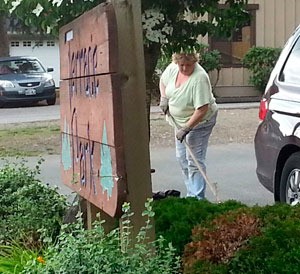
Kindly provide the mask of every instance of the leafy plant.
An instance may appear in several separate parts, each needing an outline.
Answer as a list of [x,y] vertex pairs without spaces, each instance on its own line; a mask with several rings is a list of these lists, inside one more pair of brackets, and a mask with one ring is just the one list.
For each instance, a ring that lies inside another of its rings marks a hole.
[[252,209],[246,208],[247,209],[235,210],[218,216],[210,222],[208,226],[199,225],[194,228],[192,234],[193,241],[185,246],[183,261],[185,273],[194,273],[192,269],[196,269],[202,273],[210,272],[213,268],[211,265],[226,264],[233,258],[238,250],[241,249],[250,238],[261,234],[261,222],[257,215],[251,213]]
[[24,245],[31,246],[39,245],[41,233],[45,236],[50,237],[55,237],[58,233],[65,211],[67,205],[66,198],[58,193],[56,189],[50,188],[37,179],[37,176],[40,172],[40,166],[43,160],[39,161],[34,169],[30,169],[25,165],[26,161],[24,159],[20,161],[13,163],[6,162],[0,171],[0,191],[2,194],[0,197],[0,242],[5,243],[9,243],[11,239],[22,242]]
[[199,200],[195,198],[175,198],[172,197],[154,202],[155,220],[155,229],[157,236],[161,236],[166,239],[167,242],[171,242],[176,249],[178,254],[182,254],[185,246],[191,239],[192,229],[197,225],[212,219],[216,216],[234,209],[246,207],[245,205],[235,201],[229,201],[219,204],[215,204],[205,200]]
[[254,85],[255,88],[263,93],[271,72],[278,58],[281,51],[281,48],[258,47],[252,47],[245,55],[242,61],[243,65],[250,70],[251,74],[249,79],[249,83]]
[[39,258],[38,256],[38,252],[34,250],[26,248],[23,246],[14,241],[9,245],[1,245],[0,248],[0,273],[11,274],[20,273],[29,260],[36,259],[34,258]]
[[[207,218],[199,223],[193,230],[192,241],[185,246],[185,252],[183,257],[184,267],[183,273],[187,274],[198,273],[215,273],[219,274],[224,273],[265,273],[295,273],[295,265],[299,264],[300,260],[298,255],[300,251],[300,227],[299,223],[300,211],[300,206],[291,207],[285,204],[276,204],[272,206],[259,207],[257,206],[251,208],[247,207],[232,209],[221,214],[217,214],[212,218]],[[221,204],[216,206],[224,207]]]
[[[186,52],[191,52],[199,54],[199,64],[208,72],[215,70],[219,71],[221,69],[221,65],[220,61],[221,57],[220,52],[216,50],[209,50],[209,46],[205,44],[198,43],[188,47],[184,49],[182,49]],[[182,51],[181,47],[177,49],[176,48],[172,48],[172,50],[168,49],[169,50],[165,49],[162,53],[161,57],[158,61],[157,65],[157,69],[158,74],[162,73],[163,71],[172,60],[172,55],[173,53]]]
[[146,218],[145,226],[141,228],[137,236],[133,239],[131,222],[130,219],[133,214],[130,210],[130,206],[127,202],[123,206],[123,214],[120,227],[115,229],[108,233],[105,232],[101,221],[95,221],[93,228],[88,230],[84,229],[80,214],[76,223],[64,225],[55,245],[50,245],[45,252],[43,258],[46,263],[37,264],[35,259],[29,262],[22,273],[26,274],[41,273],[45,274],[49,273],[104,273],[163,273],[167,274],[172,273],[178,273],[179,267],[179,261],[174,252],[174,248],[170,245],[164,246],[165,241],[161,236],[153,242],[149,241],[147,234],[151,228],[151,219],[154,214],[152,207],[152,199],[145,203],[146,209],[143,214]]

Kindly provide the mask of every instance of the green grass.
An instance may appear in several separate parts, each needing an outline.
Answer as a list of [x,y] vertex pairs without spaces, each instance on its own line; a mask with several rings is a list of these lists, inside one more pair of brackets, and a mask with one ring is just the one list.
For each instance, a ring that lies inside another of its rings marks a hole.
[[0,157],[30,156],[32,156],[60,154],[60,129],[59,122],[44,122],[40,123],[32,123],[13,125],[8,126],[5,130],[4,128],[0,129]]

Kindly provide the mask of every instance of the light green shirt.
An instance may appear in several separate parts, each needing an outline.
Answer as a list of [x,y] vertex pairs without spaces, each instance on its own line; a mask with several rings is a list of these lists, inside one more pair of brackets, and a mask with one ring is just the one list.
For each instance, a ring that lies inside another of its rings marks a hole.
[[[172,62],[164,71],[161,77],[162,84],[165,86],[165,90],[166,96],[169,100],[169,111],[170,115],[174,118],[175,122],[181,127],[185,126],[186,124],[193,114],[195,110],[199,108],[204,105],[208,104],[208,110],[203,119],[199,124],[205,123],[207,121],[214,115],[217,110],[217,106],[215,102],[215,99],[212,93],[211,85],[208,74],[206,72],[198,63],[195,64],[195,68],[193,72],[190,76],[187,81],[182,84],[177,88],[175,86],[176,80],[179,70],[178,65]],[[171,124],[173,124],[171,120],[167,119]]]

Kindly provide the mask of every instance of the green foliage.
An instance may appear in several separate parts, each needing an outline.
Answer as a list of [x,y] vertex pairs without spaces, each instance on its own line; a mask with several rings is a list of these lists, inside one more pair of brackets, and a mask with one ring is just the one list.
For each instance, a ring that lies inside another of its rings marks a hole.
[[[217,35],[223,37],[230,37],[233,30],[242,25],[249,20],[249,14],[244,10],[248,0],[226,0],[227,8],[220,9],[219,0],[194,1],[168,0],[163,1],[159,0],[145,1],[142,0],[142,11],[145,11],[149,9],[157,10],[164,15],[164,22],[160,22],[161,26],[166,24],[172,27],[173,31],[166,37],[164,45],[164,50],[168,49],[171,50],[183,48],[196,44],[199,35],[204,36],[207,34],[212,35]],[[201,18],[208,12],[211,18],[208,20]],[[185,16],[186,13],[190,16]]]
[[[208,273],[218,273],[221,269],[226,270],[226,265],[234,257],[236,252],[245,245],[245,243],[251,238],[261,234],[261,221],[257,215],[253,212],[252,208],[241,208],[243,209],[234,210],[221,215],[208,222],[199,225],[194,228],[192,234],[193,241],[185,246],[183,261],[184,273]],[[218,267],[215,269],[216,264]]]
[[[227,9],[219,9],[219,0],[194,1],[170,0],[142,0],[142,13],[150,10],[159,12],[163,17],[159,24],[159,29],[163,30],[166,27],[170,26],[173,30],[172,32],[166,31],[167,36],[165,42],[171,48],[180,44],[184,47],[195,43],[198,36],[208,34],[216,34],[228,37],[231,35],[233,29],[241,25],[249,19],[249,14],[245,12],[245,6],[248,0],[226,0]],[[86,11],[106,1],[103,0],[85,0],[83,5],[82,1],[64,0],[22,0],[18,1],[10,0],[0,1],[0,11],[8,12],[12,13],[12,16],[20,19],[28,26],[34,26],[45,32],[50,29],[53,34],[57,34],[60,27],[71,21]],[[183,15],[189,11],[194,17],[198,19],[191,22]],[[200,16],[203,16],[208,11],[210,15],[210,20],[199,20]],[[155,25],[156,17],[148,19]],[[158,39],[157,43],[162,43]]]
[[181,52],[182,50],[185,52],[190,52],[199,54],[199,64],[208,72],[215,70],[219,71],[221,69],[221,65],[220,61],[221,57],[220,52],[217,50],[209,50],[209,46],[208,45],[196,43],[195,45],[182,49],[183,48],[178,48],[168,49],[164,50],[161,56],[161,58],[158,62],[157,67],[157,71],[162,72],[172,60],[172,54],[176,52]]
[[257,47],[252,47],[245,55],[242,61],[244,66],[250,70],[251,74],[249,79],[249,83],[254,85],[255,88],[260,91],[263,92],[265,88],[269,78],[271,72],[279,56],[281,49],[279,48]]
[[154,214],[152,207],[152,202],[150,199],[146,204],[146,209],[143,213],[146,219],[145,225],[141,229],[133,242],[132,228],[130,219],[133,214],[130,210],[129,204],[124,204],[123,209],[124,214],[121,219],[121,228],[117,228],[106,234],[102,226],[103,222],[99,221],[95,222],[92,229],[87,230],[83,228],[82,220],[79,215],[78,222],[72,224],[64,225],[57,241],[56,245],[49,246],[44,255],[45,264],[37,264],[35,259],[29,262],[22,273],[30,274],[65,273],[65,274],[82,273],[150,273],[163,273],[167,274],[174,273],[178,273],[179,262],[174,254],[174,250],[171,245],[164,247],[164,240],[160,237],[154,242],[149,241],[147,234],[151,228],[150,221]]
[[0,273],[8,274],[12,274],[19,273],[23,270],[28,261],[38,258],[38,252],[30,249],[26,248],[23,246],[14,241],[9,246],[3,245],[0,246]]
[[231,210],[246,206],[238,202],[234,201],[229,201],[219,204],[211,203],[205,200],[200,201],[195,198],[185,198],[181,199],[172,197],[170,198],[161,200],[154,203],[155,219],[155,228],[157,236],[161,236],[166,239],[167,242],[171,242],[176,249],[177,253],[182,254],[185,246],[191,239],[192,229],[197,225],[207,221],[218,215]]
[[41,183],[36,177],[40,172],[41,159],[33,170],[29,168],[25,165],[25,160],[20,161],[13,163],[6,162],[0,171],[0,190],[1,194],[0,199],[0,242],[7,243],[13,239],[19,241],[28,246],[35,246],[40,244],[40,237],[42,232],[44,237],[55,237],[58,233],[66,207],[66,199],[55,190]]
[[[286,204],[276,204],[272,206],[258,207],[232,207],[232,210],[227,210],[220,214],[221,210],[202,219],[198,223],[192,230],[193,232],[192,241],[185,246],[184,260],[184,274],[201,273],[217,273],[215,274],[227,273],[298,273],[298,268],[294,265],[299,265],[300,261],[299,257],[300,247],[300,226],[299,222],[300,212],[300,206],[292,207]],[[182,208],[174,220],[182,219],[179,214],[184,214]],[[214,206],[224,208],[223,204]],[[203,203],[198,203],[199,206],[203,207]],[[189,208],[185,207],[186,213]]]
[[[19,5],[15,3],[19,1],[8,0],[0,3],[0,9],[6,12],[10,12],[14,18],[17,18],[23,22],[27,26],[31,28],[33,32],[40,32],[45,33],[51,31],[52,34],[57,35],[60,27],[68,23],[82,14],[86,11],[91,9],[97,5],[98,5],[106,0],[90,0],[84,1],[84,5],[81,1],[64,0],[62,1],[48,0],[20,0]],[[40,5],[41,9],[38,8]]]
[[295,265],[299,265],[300,259],[298,255],[300,251],[300,227],[299,223],[300,211],[300,206],[292,207],[285,204],[275,204],[277,205],[260,208],[256,208],[257,215],[260,217],[263,223],[262,234],[258,237],[251,239],[245,248],[241,250],[229,264],[229,268],[234,274],[237,270],[242,273],[252,273],[251,269],[260,269],[262,273],[296,273]]

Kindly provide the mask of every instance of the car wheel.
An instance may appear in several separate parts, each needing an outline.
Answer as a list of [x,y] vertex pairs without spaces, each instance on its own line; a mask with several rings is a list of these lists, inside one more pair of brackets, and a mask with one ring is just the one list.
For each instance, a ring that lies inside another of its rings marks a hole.
[[296,205],[300,203],[300,152],[296,152],[289,157],[284,166],[283,171],[281,176],[280,187],[280,201],[288,204],[295,205]]
[[56,97],[55,97],[51,99],[47,99],[46,101],[48,106],[49,105],[55,105],[56,101]]

